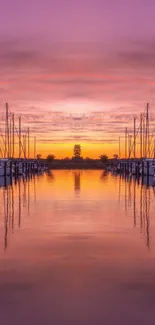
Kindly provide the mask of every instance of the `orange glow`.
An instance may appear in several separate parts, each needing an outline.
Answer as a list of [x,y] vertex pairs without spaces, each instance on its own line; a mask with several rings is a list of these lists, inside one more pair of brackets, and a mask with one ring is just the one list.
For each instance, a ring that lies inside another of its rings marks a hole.
[[[73,150],[75,143],[76,142],[70,142],[72,143],[56,144],[38,144],[37,147],[37,154],[40,153],[44,159],[49,154],[53,154],[57,157],[55,158],[61,159],[66,157],[71,158],[73,155]],[[82,153],[82,157],[84,158],[88,157],[96,159],[102,154],[105,153],[110,157],[112,157],[114,153],[118,154],[118,149],[116,145],[110,144],[111,145],[105,144],[99,144],[81,143],[77,142],[81,145]],[[33,145],[31,145],[30,148],[30,155],[32,158],[34,154],[33,151]],[[18,151],[17,150],[16,155],[18,155]]]

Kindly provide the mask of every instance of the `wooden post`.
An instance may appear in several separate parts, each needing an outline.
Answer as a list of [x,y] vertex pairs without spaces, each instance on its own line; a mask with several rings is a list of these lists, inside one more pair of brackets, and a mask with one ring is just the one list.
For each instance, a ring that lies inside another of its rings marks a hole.
[[25,168],[25,162],[22,162],[22,173],[24,173],[24,168],[25,170],[24,166]]
[[12,178],[12,164],[13,166],[12,161],[11,159],[10,164],[10,174]]
[[149,179],[149,161],[147,161],[147,182]]
[[147,187],[149,184],[149,161],[147,161]]
[[4,175],[6,178],[7,174],[7,161],[5,161],[4,164]]
[[138,161],[138,178],[140,174],[140,161]]
[[144,161],[142,159],[142,178],[144,175]]

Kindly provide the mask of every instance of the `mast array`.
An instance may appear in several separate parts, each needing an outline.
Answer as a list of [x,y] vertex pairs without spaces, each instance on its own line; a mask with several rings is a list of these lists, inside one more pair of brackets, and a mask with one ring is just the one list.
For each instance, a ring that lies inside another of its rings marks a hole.
[[[147,103],[146,107],[144,112],[140,114],[140,122],[138,128],[137,125],[137,117],[134,117],[133,122],[133,131],[130,131],[129,128],[125,127],[124,144],[124,157],[121,157],[126,159],[133,158],[154,158],[155,160],[155,127],[152,133],[150,131],[150,120],[149,107],[149,103]],[[121,145],[120,141],[121,137],[119,135],[119,159],[120,157],[120,149]]]
[[26,158],[30,159],[33,155],[34,160],[36,157],[36,137],[34,137],[34,146],[33,150],[31,150],[30,143],[30,128],[28,127],[26,131],[22,128],[22,120],[20,115],[18,118],[18,126],[16,126],[15,121],[15,114],[10,111],[8,103],[6,103],[5,108],[5,129],[4,133],[0,131],[0,158]]

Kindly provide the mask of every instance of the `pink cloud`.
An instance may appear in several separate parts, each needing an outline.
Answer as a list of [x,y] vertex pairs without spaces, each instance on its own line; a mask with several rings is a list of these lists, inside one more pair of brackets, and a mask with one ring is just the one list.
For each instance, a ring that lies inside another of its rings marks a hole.
[[[21,114],[24,127],[31,126],[31,133],[38,135],[41,143],[41,137],[45,138],[46,133],[48,142],[52,136],[52,142],[60,142],[64,137],[64,141],[68,142],[72,140],[91,141],[101,142],[110,139],[110,143],[115,142],[120,133],[123,134],[126,124],[132,130],[133,116],[136,112],[137,118],[144,108],[146,101],[151,101],[152,107],[155,102],[154,56],[155,50],[154,42],[149,45],[149,49],[145,50],[145,43],[136,43],[133,49],[133,43],[129,44],[125,51],[122,46],[119,50],[108,52],[98,45],[81,47],[80,53],[72,50],[66,46],[60,50],[59,46],[53,46],[53,51],[49,51],[48,48],[37,50],[27,44],[14,43],[7,43],[0,47],[0,65],[1,69],[0,88],[0,99],[1,111],[4,111],[4,105],[7,100],[12,110],[18,115]],[[84,116],[76,117],[81,103],[85,103],[88,109],[83,108]],[[71,112],[65,113],[66,106]],[[69,105],[73,102],[73,106]],[[103,134],[102,139],[100,134]]]

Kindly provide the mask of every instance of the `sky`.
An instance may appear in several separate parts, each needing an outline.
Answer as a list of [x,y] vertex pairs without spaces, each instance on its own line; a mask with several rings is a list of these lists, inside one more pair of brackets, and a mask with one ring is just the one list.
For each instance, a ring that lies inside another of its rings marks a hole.
[[118,139],[121,135],[123,148],[124,129],[127,125],[131,132],[135,115],[138,121],[140,113],[144,110],[146,103],[150,103],[151,116],[154,117],[155,94],[155,22],[154,18],[155,4],[153,0],[107,0],[77,0],[43,0],[2,0],[0,14],[0,100],[1,128],[4,117],[5,102],[9,103],[10,110],[15,113],[16,120],[21,115],[23,132],[30,126],[31,148],[33,152],[33,137],[37,136],[37,152],[45,156],[49,153],[53,153],[58,157],[72,156],[73,147],[75,143],[81,144],[83,156],[98,157],[101,153],[106,153],[110,156],[118,152]]

